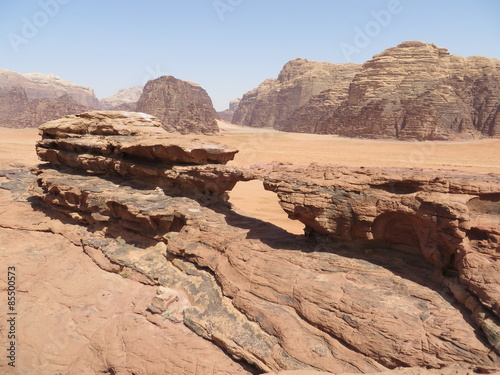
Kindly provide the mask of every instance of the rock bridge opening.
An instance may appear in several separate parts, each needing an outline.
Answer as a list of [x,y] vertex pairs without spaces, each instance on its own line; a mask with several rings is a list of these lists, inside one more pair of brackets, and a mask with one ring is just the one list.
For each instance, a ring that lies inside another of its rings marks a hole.
[[262,181],[258,180],[243,182],[238,182],[234,188],[229,193],[229,202],[233,205],[233,209],[239,213],[248,216],[270,223],[285,230],[290,233],[300,235],[304,234],[304,224],[296,220],[290,219],[280,206],[279,199],[275,193],[268,191],[264,189]]

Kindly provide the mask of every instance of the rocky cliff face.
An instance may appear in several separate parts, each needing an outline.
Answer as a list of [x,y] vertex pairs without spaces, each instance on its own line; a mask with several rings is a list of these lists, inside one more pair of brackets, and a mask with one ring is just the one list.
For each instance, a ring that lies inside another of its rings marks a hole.
[[[451,172],[424,172],[416,170],[353,169],[313,165],[306,168],[287,165],[254,166],[241,170],[224,166],[237,152],[220,145],[169,137],[155,117],[124,112],[91,112],[44,124],[36,152],[47,164],[39,166],[32,194],[50,207],[49,212],[63,213],[68,227],[71,222],[80,225],[72,237],[102,268],[112,272],[125,272],[136,280],[160,287],[146,311],[137,311],[159,326],[172,322],[182,323],[200,336],[223,349],[229,359],[238,360],[249,373],[303,370],[305,375],[316,369],[333,373],[374,373],[404,366],[417,374],[425,368],[459,367],[456,373],[493,371],[500,365],[498,287],[498,199],[500,195],[500,175],[461,176]],[[295,236],[264,222],[242,215],[228,207],[226,194],[237,181],[262,179],[266,188],[276,192],[287,214],[305,223],[307,236]],[[93,372],[119,372],[102,357],[106,350],[90,351]],[[233,373],[229,369],[227,360],[214,373]]]
[[228,122],[232,122],[233,117],[238,107],[241,100],[241,98],[238,98],[231,100],[229,104],[229,108],[223,111],[218,112],[219,118],[224,121]]
[[54,98],[29,99],[24,88],[15,87],[8,90],[0,92],[0,126],[14,128],[24,128],[37,127],[47,121],[53,120],[69,114],[78,113],[87,110],[87,108],[75,102],[73,98],[67,94],[60,97]]
[[91,88],[78,85],[70,81],[64,80],[52,74],[46,75],[35,73],[22,74],[0,68],[0,91],[6,91],[14,87],[20,87],[24,89],[28,99],[32,99],[57,98],[67,94],[75,100],[75,102],[87,108],[97,108],[99,102]]
[[[280,79],[266,81],[258,88],[246,94],[234,118],[235,122],[247,125],[276,128],[285,131],[340,135],[349,137],[390,138],[420,140],[445,140],[500,136],[500,61],[483,57],[464,58],[450,54],[446,49],[430,44],[415,42],[406,42],[382,52],[364,64],[360,70],[355,66],[342,65],[336,80],[328,80],[324,74],[317,77],[324,84],[314,93],[308,89],[308,81],[303,82],[296,74],[296,84],[287,89],[296,92],[312,92],[301,101],[298,94],[284,94]],[[292,62],[292,67],[279,74],[283,79],[294,76],[298,70],[292,68],[296,63]],[[292,109],[283,111],[283,107]]]
[[406,42],[383,52],[364,64],[362,71],[355,76],[350,87],[348,98],[338,108],[333,110],[329,118],[317,125],[315,132],[375,138],[390,138],[428,140],[441,140],[487,136],[496,137],[500,135],[500,118],[497,111],[500,106],[500,60],[479,57],[464,58],[450,54],[446,49],[421,42]]
[[325,62],[317,62],[299,58],[286,63],[277,79],[269,79],[260,84],[259,87],[245,94],[242,99],[233,117],[233,123],[243,125],[258,127],[272,127],[280,129],[286,129],[286,123],[295,110],[305,104],[314,96],[328,89],[332,89],[341,96],[345,94],[354,75],[360,68],[358,64],[336,64]]
[[180,80],[170,76],[164,76],[157,79],[149,81],[145,86],[137,105],[137,111],[147,113],[155,116],[160,119],[164,128],[170,132],[178,132],[183,134],[192,133],[213,133],[219,131],[216,120],[218,117],[210,98],[204,89],[196,84]]
[[281,121],[277,124],[276,128],[283,131],[302,133],[322,133],[323,129],[322,125],[327,121],[338,108],[348,97],[348,85],[345,81],[343,85],[338,85],[334,88],[323,91],[319,94],[314,96],[305,104],[295,109],[291,115],[285,121]]
[[127,89],[122,89],[117,92],[111,96],[104,99],[100,100],[100,108],[104,110],[115,110],[136,111],[137,103],[143,91],[143,86],[135,86]]

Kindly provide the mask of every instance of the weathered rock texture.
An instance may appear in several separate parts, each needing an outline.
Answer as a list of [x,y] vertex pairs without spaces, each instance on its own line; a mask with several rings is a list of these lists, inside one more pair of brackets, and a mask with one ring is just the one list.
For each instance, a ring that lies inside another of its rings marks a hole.
[[[496,254],[500,249],[500,175],[464,175],[443,171],[402,170],[386,169],[352,169],[312,165],[307,168],[276,166],[272,172],[265,175],[265,188],[277,193],[282,207],[289,216],[306,224],[306,232],[341,241],[365,241],[365,245],[370,246],[370,242],[397,245],[404,251],[415,251],[442,273],[444,282],[454,294],[457,300],[470,310],[475,321],[484,331],[496,351],[500,353],[500,287],[500,262]],[[459,283],[453,278],[445,277],[457,274]]]
[[0,126],[12,128],[24,128],[37,127],[46,122],[70,114],[79,113],[88,109],[88,108],[77,103],[72,97],[67,94],[56,98],[47,98],[29,99],[24,88],[18,87],[14,87],[4,91],[0,91]]
[[176,132],[184,134],[191,133],[213,133],[218,131],[217,120],[218,116],[214,108],[211,100],[205,90],[198,85],[190,82],[180,80],[170,76],[162,76],[162,77],[149,81],[145,86],[137,105],[137,111],[147,113],[157,117],[162,123],[164,128],[170,132]]
[[[465,58],[450,54],[446,49],[421,42],[413,41],[400,44],[381,53],[365,63],[360,71],[357,66],[339,65],[338,79],[330,80],[321,75],[316,79],[323,83],[320,90],[306,96],[306,101],[297,101],[298,96],[283,95],[282,80],[267,80],[256,89],[246,94],[234,118],[236,123],[261,127],[273,127],[286,131],[341,135],[350,137],[389,138],[420,140],[439,140],[500,137],[500,60],[483,57],[473,57]],[[297,93],[311,92],[298,74],[293,90]],[[280,108],[293,108],[284,111]]]
[[[78,169],[95,173],[134,177],[138,179],[150,179],[149,183],[166,190],[171,194],[179,195],[202,196],[209,200],[225,199],[225,192],[233,187],[242,175],[233,169],[219,166],[233,159],[238,150],[228,149],[217,143],[204,142],[172,137],[162,128],[159,119],[143,113],[112,111],[94,111],[70,116],[44,124],[40,128],[43,140],[37,143],[37,152],[41,159],[56,165],[65,165]],[[207,165],[202,167],[193,167],[193,165]]]
[[373,59],[365,63],[361,72],[356,75],[350,87],[347,100],[331,113],[330,118],[317,125],[316,132],[375,138],[389,138],[428,140],[445,140],[459,138],[472,138],[484,136],[500,137],[500,117],[498,113],[500,105],[500,60],[478,57],[463,58],[449,53],[446,49],[421,42],[406,42],[376,55]]
[[[177,319],[177,313],[167,312],[174,309],[180,309],[191,305],[184,294],[145,282],[140,283],[131,270],[109,263],[112,273],[100,269],[82,250],[81,239],[86,237],[86,229],[69,223],[64,217],[58,217],[52,212],[47,216],[44,207],[30,198],[27,188],[36,178],[30,172],[3,165],[0,160],[0,264],[16,266],[18,301],[16,305],[17,318],[16,335],[16,368],[8,366],[6,356],[0,359],[0,374],[5,375],[34,374],[38,375],[159,374],[192,375],[196,374],[233,375],[250,375],[241,364],[236,363],[219,348],[194,333]],[[0,274],[0,298],[7,302],[7,273]],[[0,320],[5,322],[12,317],[7,315],[9,309],[0,309]],[[164,314],[153,313],[154,305],[164,309]],[[7,331],[2,328],[0,336],[7,341]]]
[[117,110],[136,111],[138,101],[143,91],[144,86],[136,86],[126,89],[122,89],[117,92],[111,96],[100,100],[100,108],[104,110]]
[[355,74],[361,67],[356,64],[336,64],[325,62],[317,62],[299,58],[286,63],[277,79],[269,79],[261,83],[259,87],[245,94],[242,99],[231,121],[236,124],[258,127],[268,127],[286,130],[288,120],[296,109],[304,105],[313,97],[328,89],[332,90],[332,96],[345,97],[350,83]]
[[231,100],[229,104],[229,108],[223,111],[218,112],[219,118],[224,121],[228,122],[232,122],[233,117],[235,112],[236,111],[241,100],[241,98],[237,98],[232,100]]
[[321,124],[331,117],[332,114],[348,96],[348,85],[340,85],[333,89],[328,89],[313,97],[306,103],[295,110],[291,116],[284,121],[280,121],[276,128],[283,131],[302,133],[318,133],[322,131]]
[[22,74],[4,69],[0,69],[0,92],[8,90],[12,88],[23,88],[28,99],[58,98],[64,95],[69,95],[79,104],[87,108],[97,108],[99,102],[91,88],[78,85],[70,81],[64,80],[58,77],[53,74],[45,75],[37,73],[32,73]]
[[[246,364],[252,373],[288,370],[320,370],[335,373],[373,373],[402,366],[438,369],[450,365],[475,369],[499,366],[498,347],[498,269],[494,251],[498,251],[498,176],[474,176],[473,183],[453,174],[434,176],[416,171],[405,171],[400,178],[387,172],[314,166],[309,169],[280,166],[256,167],[241,171],[223,166],[236,152],[219,146],[202,150],[195,144],[174,146],[171,138],[159,136],[158,120],[146,115],[98,112],[68,118],[41,127],[43,138],[36,149],[41,158],[50,163],[39,167],[33,194],[54,209],[89,229],[78,238],[84,249],[104,270],[127,273],[136,280],[163,287],[148,309],[160,323],[167,316],[224,349],[229,357]],[[277,192],[285,210],[304,222],[309,236],[295,236],[269,224],[238,214],[227,205],[224,194],[236,181],[263,177],[266,187]],[[189,304],[174,304],[185,299]]]

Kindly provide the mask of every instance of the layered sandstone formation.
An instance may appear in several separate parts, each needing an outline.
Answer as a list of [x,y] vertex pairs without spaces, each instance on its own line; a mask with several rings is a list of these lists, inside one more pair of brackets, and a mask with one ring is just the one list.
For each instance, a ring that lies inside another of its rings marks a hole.
[[338,108],[348,97],[348,86],[338,86],[333,89],[328,89],[323,91],[319,94],[312,97],[308,102],[294,110],[291,116],[284,121],[281,121],[277,127],[280,130],[289,132],[306,133],[311,133],[315,134],[324,132],[322,126]]
[[136,86],[126,89],[122,89],[110,96],[101,100],[100,101],[100,108],[104,110],[116,110],[135,111],[137,107],[137,103],[143,91],[143,86]]
[[421,42],[406,42],[376,55],[373,59],[365,63],[361,72],[356,75],[350,86],[348,98],[325,119],[316,125],[316,133],[329,133],[359,137],[412,139],[423,140],[444,140],[462,138],[474,138],[486,136],[496,137],[500,136],[500,118],[497,113],[500,106],[500,61],[483,57],[473,57],[465,58],[450,54],[446,49]]
[[79,104],[70,96],[66,94],[56,98],[47,98],[29,99],[25,89],[18,87],[14,87],[4,91],[0,91],[0,127],[23,128],[37,127],[47,121],[56,119],[69,114],[79,113],[88,109],[88,108]]
[[302,82],[299,70],[290,69],[291,77],[295,77],[297,83],[293,87],[294,93],[312,93],[304,97],[305,101],[297,100],[298,96],[282,94],[282,80],[267,80],[256,89],[246,94],[233,120],[237,123],[261,127],[273,127],[285,131],[340,135],[349,137],[392,138],[407,140],[449,140],[500,136],[500,118],[497,113],[500,106],[500,60],[481,57],[465,58],[450,54],[446,49],[421,42],[413,41],[400,44],[375,56],[360,67],[349,65],[339,65],[339,79],[331,80],[325,75],[318,75],[317,80],[322,84],[314,84],[318,91],[311,92],[308,81]]
[[[65,165],[85,171],[101,174],[117,175],[125,177],[132,176],[140,181],[149,179],[151,184],[172,194],[203,198],[208,201],[225,200],[225,192],[231,189],[240,178],[241,173],[220,165],[232,160],[237,151],[225,148],[217,143],[204,142],[172,137],[161,127],[161,123],[157,118],[143,113],[114,111],[92,111],[66,117],[41,125],[42,139],[37,145],[37,153],[41,159],[55,165]],[[193,167],[193,165],[207,165],[202,167]]]
[[268,127],[286,130],[288,120],[295,110],[304,105],[313,97],[328,89],[333,90],[332,95],[338,95],[344,97],[351,81],[360,68],[358,64],[336,64],[325,62],[318,62],[299,58],[286,63],[277,79],[269,79],[261,83],[259,87],[245,94],[242,99],[231,121],[236,124],[258,127]]
[[97,108],[99,102],[91,88],[78,85],[70,81],[62,79],[53,74],[46,75],[38,73],[32,73],[22,74],[4,69],[0,69],[0,91],[5,91],[14,88],[24,88],[28,99],[58,98],[64,95],[68,95],[74,99],[77,103],[87,108]]
[[[119,112],[90,112],[42,125],[42,139],[37,146],[37,154],[48,163],[39,167],[32,193],[52,209],[67,216],[67,222],[81,225],[76,243],[104,269],[159,288],[144,313],[159,326],[168,320],[188,327],[198,335],[224,350],[228,358],[243,364],[249,373],[301,370],[306,375],[316,370],[334,373],[374,373],[402,366],[414,368],[416,375],[425,369],[458,366],[456,373],[494,371],[500,364],[498,313],[498,218],[499,176],[462,176],[449,172],[395,171],[314,166],[303,168],[284,165],[256,166],[242,170],[224,166],[237,152],[219,145],[168,136],[153,116]],[[266,188],[277,193],[287,214],[305,223],[307,236],[294,236],[272,225],[237,213],[227,203],[227,193],[238,180],[263,179]],[[103,350],[89,352],[94,371],[117,373],[117,366],[104,367]]]
[[146,84],[137,104],[137,111],[147,113],[157,117],[162,123],[164,128],[170,132],[177,132],[182,134],[195,133],[213,133],[218,131],[217,120],[218,116],[206,91],[198,85],[190,82],[180,80],[170,76],[164,76],[150,81]]

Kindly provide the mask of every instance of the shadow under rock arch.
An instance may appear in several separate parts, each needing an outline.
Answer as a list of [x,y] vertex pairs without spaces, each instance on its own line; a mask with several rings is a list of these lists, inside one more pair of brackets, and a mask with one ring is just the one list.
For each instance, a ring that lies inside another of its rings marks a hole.
[[309,252],[314,251],[316,241],[303,235],[295,234],[291,233],[284,229],[272,223],[256,218],[247,215],[239,210],[228,207],[214,205],[209,208],[224,216],[226,223],[230,226],[242,229],[247,230],[246,239],[255,240],[259,240],[263,243],[274,249],[294,250],[298,251]]

